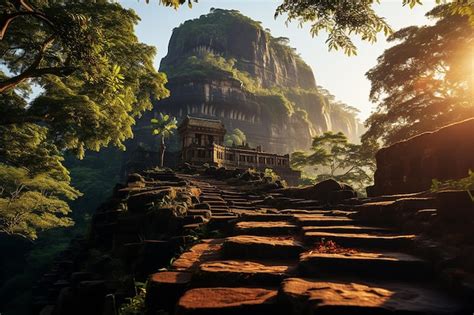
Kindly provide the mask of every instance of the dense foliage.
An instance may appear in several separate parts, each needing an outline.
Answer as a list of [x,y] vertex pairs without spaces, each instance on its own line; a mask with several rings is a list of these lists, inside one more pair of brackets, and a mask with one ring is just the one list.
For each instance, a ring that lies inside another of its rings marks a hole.
[[245,133],[236,127],[232,132],[225,135],[224,140],[224,144],[227,146],[241,146],[248,142]]
[[0,164],[0,233],[5,233],[9,235],[17,235],[32,239],[37,239],[37,230],[43,230],[59,226],[70,226],[72,223],[71,219],[66,216],[70,211],[67,203],[64,199],[75,199],[80,195],[78,191],[72,188],[69,184],[67,180],[57,180],[54,176],[54,174],[42,172],[38,174],[31,174],[27,169],[14,167]]
[[342,133],[325,132],[324,134],[314,137],[310,152],[296,151],[291,156],[291,161],[292,167],[299,169],[309,168],[308,173],[316,171],[317,174],[316,181],[319,181],[332,178],[338,181],[348,183],[361,191],[367,186],[371,184],[373,173],[375,169],[374,148],[366,145],[358,145],[349,143],[345,135]]
[[[312,36],[318,36],[321,31],[328,32],[328,37],[326,41],[330,50],[334,50],[343,49],[347,55],[353,55],[357,53],[357,48],[349,36],[356,35],[367,42],[375,42],[377,39],[377,34],[382,32],[386,35],[392,34],[392,30],[383,17],[379,16],[374,10],[374,6],[382,2],[378,0],[350,1],[337,1],[317,0],[313,1],[301,0],[284,0],[282,4],[278,7],[275,16],[283,15],[287,15],[287,21],[297,20],[301,25],[305,23],[310,23],[311,27],[310,31]],[[462,0],[449,1],[444,7],[443,12],[444,16],[455,15],[463,15],[468,17],[471,24],[474,24],[474,2]],[[401,4],[413,8],[415,5],[423,3],[419,0],[402,0]],[[439,0],[435,0],[438,4],[447,1]]]
[[431,190],[435,192],[442,190],[448,190],[452,189],[461,190],[465,190],[472,202],[474,203],[474,195],[472,191],[474,191],[474,171],[470,170],[468,172],[468,176],[464,178],[451,180],[447,180],[441,181],[437,179],[433,179],[432,182]]
[[[166,97],[168,93],[164,86],[167,77],[153,69],[154,48],[140,43],[134,34],[134,25],[140,20],[135,13],[109,1],[84,2],[79,0],[66,2],[51,0],[34,1],[34,6],[27,1],[11,1],[0,3],[0,11],[7,13],[1,18],[2,39],[0,43],[1,60],[5,66],[0,73],[0,85],[2,89],[0,96],[0,164],[15,174],[27,176],[31,178],[48,177],[64,185],[71,191],[69,174],[62,164],[62,152],[69,151],[82,159],[86,150],[98,151],[102,147],[113,145],[123,149],[123,141],[132,136],[132,127],[137,116],[152,106],[152,100]],[[41,187],[31,186],[30,191],[41,193]],[[29,232],[24,235],[33,238],[35,233]],[[40,207],[30,211],[42,211]],[[2,211],[2,220],[6,217]],[[23,182],[23,177],[16,180]]]
[[370,99],[377,104],[376,110],[369,118],[366,123],[369,128],[363,137],[364,140],[381,141],[385,144],[390,144],[439,127],[474,116],[474,107],[472,103],[474,92],[474,83],[472,75],[474,71],[473,57],[474,45],[474,32],[466,16],[456,15],[445,15],[445,6],[440,6],[429,12],[428,16],[438,19],[436,25],[419,27],[413,26],[399,30],[389,37],[389,41],[401,41],[398,44],[388,49],[378,59],[378,64],[366,73],[372,84]]

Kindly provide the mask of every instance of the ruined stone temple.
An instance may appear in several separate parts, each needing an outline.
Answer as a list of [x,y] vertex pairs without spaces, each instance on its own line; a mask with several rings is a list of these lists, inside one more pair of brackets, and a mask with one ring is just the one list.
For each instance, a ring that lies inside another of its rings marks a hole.
[[278,175],[291,184],[297,184],[300,177],[300,171],[292,170],[290,167],[289,154],[281,155],[272,153],[264,152],[260,146],[251,149],[248,145],[244,146],[225,146],[223,141],[226,130],[224,124],[219,120],[215,120],[192,117],[188,117],[183,120],[178,129],[181,141],[181,156],[182,162],[198,165],[207,164],[218,167],[232,168],[255,169],[263,171],[268,168],[274,170]]

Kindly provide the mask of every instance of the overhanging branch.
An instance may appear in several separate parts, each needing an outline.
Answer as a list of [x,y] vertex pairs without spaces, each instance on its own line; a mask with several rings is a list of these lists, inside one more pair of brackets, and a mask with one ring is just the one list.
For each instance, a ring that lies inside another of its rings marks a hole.
[[40,77],[47,74],[50,74],[58,76],[66,76],[71,74],[77,69],[73,67],[56,67],[38,68],[40,64],[43,59],[45,52],[54,41],[56,36],[53,33],[41,46],[39,52],[32,64],[23,72],[17,75],[0,82],[0,93],[3,93],[8,90],[14,87],[25,80],[29,78]]
[[[0,40],[4,40],[3,39],[10,25],[16,18],[24,16],[31,16],[41,20],[51,27],[54,31],[55,27],[53,22],[43,13],[34,9],[32,5],[29,4],[27,0],[18,0],[14,2],[18,12],[6,14],[0,14]],[[21,11],[22,8],[25,11]]]

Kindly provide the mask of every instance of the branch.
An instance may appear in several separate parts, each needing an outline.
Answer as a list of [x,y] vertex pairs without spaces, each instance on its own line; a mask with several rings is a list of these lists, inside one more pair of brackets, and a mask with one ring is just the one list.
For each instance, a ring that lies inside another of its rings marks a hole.
[[0,93],[3,93],[19,84],[25,80],[29,78],[38,77],[48,74],[52,74],[58,76],[66,76],[71,74],[77,69],[73,67],[60,67],[38,68],[38,67],[43,59],[45,52],[48,48],[55,40],[55,35],[53,34],[43,43],[38,54],[36,58],[33,62],[25,71],[18,75],[10,78],[4,81],[0,82]]
[[343,174],[339,175],[341,176],[344,176],[351,172],[355,167],[356,166],[352,166],[350,169]]
[[43,21],[53,29],[55,28],[54,24],[44,13],[37,11],[25,0],[17,0],[16,3],[17,10],[20,10],[22,8],[27,11],[19,11],[14,13],[6,14],[2,14],[0,18],[0,40],[4,40],[3,39],[11,23],[17,18],[23,16],[32,16],[39,19]]

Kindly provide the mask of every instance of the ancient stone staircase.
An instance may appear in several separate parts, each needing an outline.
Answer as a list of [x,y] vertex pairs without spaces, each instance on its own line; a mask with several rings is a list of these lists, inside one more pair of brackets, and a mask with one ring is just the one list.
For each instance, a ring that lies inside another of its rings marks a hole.
[[432,262],[416,255],[416,235],[399,233],[391,228],[367,225],[363,220],[357,219],[358,206],[348,206],[341,210],[323,208],[317,200],[294,199],[285,197],[277,193],[272,195],[272,205],[276,199],[281,200],[279,209],[268,206],[261,196],[241,192],[219,181],[203,177],[183,177],[201,190],[199,201],[187,214],[193,218],[200,217],[186,226],[189,231],[198,230],[203,228],[220,230],[217,238],[203,239],[182,253],[167,270],[155,273],[149,277],[146,303],[149,314],[156,314],[160,310],[179,315],[190,314],[402,314],[471,314],[472,310],[462,301],[452,296],[436,282]]
[[[416,195],[389,196],[367,199],[348,199],[328,205],[319,200],[311,200],[312,193],[295,198],[281,190],[265,191],[249,191],[205,175],[188,175],[169,172],[147,172],[143,175],[131,174],[126,186],[120,186],[109,201],[97,210],[91,225],[91,232],[86,240],[75,241],[37,285],[35,291],[35,308],[43,314],[68,315],[90,314],[97,315],[116,315],[118,306],[135,294],[133,279],[140,281],[148,279],[145,303],[146,314],[223,314],[472,314],[474,310],[474,282],[466,281],[469,277],[454,267],[469,269],[469,263],[459,262],[459,257],[472,257],[440,248],[430,235],[448,229],[450,239],[459,231],[458,237],[468,246],[472,228],[470,210],[458,202],[458,193],[446,193],[438,206],[433,197]],[[174,191],[181,201],[188,201],[184,212],[164,204],[150,211],[150,202],[160,200]],[[113,267],[121,263],[128,277],[127,284],[116,278]],[[461,214],[464,220],[456,220]]]

